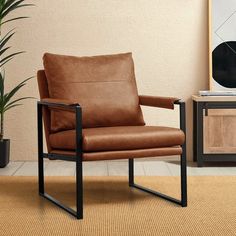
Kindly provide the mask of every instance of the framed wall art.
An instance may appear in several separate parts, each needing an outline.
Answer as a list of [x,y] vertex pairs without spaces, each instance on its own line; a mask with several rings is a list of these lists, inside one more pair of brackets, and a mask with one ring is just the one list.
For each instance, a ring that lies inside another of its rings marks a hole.
[[209,61],[210,69],[209,77],[210,91],[236,91],[236,0],[209,0]]

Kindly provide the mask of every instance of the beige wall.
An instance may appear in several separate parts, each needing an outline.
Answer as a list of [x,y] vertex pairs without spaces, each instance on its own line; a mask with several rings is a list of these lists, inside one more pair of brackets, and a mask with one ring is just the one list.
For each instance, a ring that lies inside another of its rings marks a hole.
[[[37,7],[30,10],[21,10],[17,12],[29,14],[32,18],[17,23],[17,34],[10,44],[21,50],[26,50],[27,54],[20,56],[7,67],[7,82],[9,87],[27,76],[35,75],[38,69],[42,68],[42,56],[44,52],[49,52],[61,54],[82,55],[108,54],[113,53],[132,51],[135,62],[138,87],[140,94],[146,94],[164,96],[177,96],[187,101],[187,126],[188,130],[187,137],[188,158],[192,159],[192,120],[191,95],[195,94],[198,90],[207,88],[208,69],[207,36],[207,0],[65,0],[36,0]],[[6,116],[6,137],[11,138],[11,160],[36,160],[37,156],[36,127],[36,101],[26,101],[24,106],[11,111]],[[177,125],[176,120],[179,115],[175,112],[150,108],[143,111],[148,122],[154,124]],[[38,93],[36,80],[34,80],[22,91],[21,95],[33,96],[38,97]],[[7,27],[15,27],[13,23]]]

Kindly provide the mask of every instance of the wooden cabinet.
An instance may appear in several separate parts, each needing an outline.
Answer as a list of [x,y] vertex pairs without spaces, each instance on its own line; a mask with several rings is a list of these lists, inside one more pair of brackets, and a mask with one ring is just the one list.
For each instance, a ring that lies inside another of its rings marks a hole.
[[204,132],[203,139],[204,139],[203,146],[203,153],[236,153],[236,110],[234,109],[210,109],[207,116],[203,116],[204,121],[203,122],[203,134]]
[[193,102],[193,152],[194,160],[197,161],[199,167],[205,163],[203,162],[216,161],[236,161],[236,97],[208,97],[196,96],[192,96]]

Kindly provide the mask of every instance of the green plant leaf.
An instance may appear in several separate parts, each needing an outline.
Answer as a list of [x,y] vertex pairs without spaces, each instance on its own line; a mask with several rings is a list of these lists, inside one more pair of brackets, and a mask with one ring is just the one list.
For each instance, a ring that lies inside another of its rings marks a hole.
[[0,68],[2,68],[5,64],[13,59],[14,58],[11,58],[9,59],[0,65]]
[[[34,77],[28,78],[24,80],[17,85],[7,93],[5,93],[5,87],[4,89],[5,80],[4,65],[11,60],[17,55],[24,52],[7,53],[10,47],[7,45],[9,41],[13,36],[15,34],[14,30],[10,30],[3,38],[0,38],[0,68],[1,66],[0,75],[0,114],[1,118],[0,131],[0,141],[3,137],[4,126],[3,128],[4,113],[10,109],[22,105],[19,102],[26,99],[33,99],[33,97],[23,97],[12,99],[18,91],[28,83],[26,82]],[[8,18],[9,14],[20,8],[26,7],[35,6],[34,4],[25,4],[27,0],[0,0],[0,32],[2,25],[12,21],[29,18],[25,16],[17,16]],[[0,34],[1,37],[1,31]]]
[[4,82],[5,74],[0,73],[0,105],[1,107],[1,103],[3,99],[4,93]]
[[5,3],[2,8],[1,11],[1,12],[5,10],[9,7],[11,6],[9,5],[11,5],[18,0],[8,0],[6,1],[5,2]]
[[0,60],[0,67],[2,67],[2,65],[3,65],[10,60],[14,58],[14,56],[24,53],[23,51],[21,52],[13,53]]
[[3,98],[3,105],[5,106],[15,94],[19,89],[26,85],[26,82],[31,79],[35,77],[33,76],[34,77],[30,77],[20,83],[8,93],[5,94]]
[[15,33],[16,32],[13,32],[14,29],[10,31],[0,40],[0,50],[3,49],[3,48],[5,45],[11,38]]
[[0,0],[0,11],[2,11],[2,10],[5,5],[5,0]]
[[[5,4],[1,12],[1,14],[4,18],[3,13],[8,11],[8,9],[11,9],[19,5],[25,1],[26,0],[8,0]],[[7,13],[8,14],[11,10]]]
[[19,8],[24,7],[34,6],[34,4],[20,4],[25,0],[21,0],[17,2],[16,2],[9,7],[5,10],[3,11],[1,15],[1,19],[3,19],[5,17],[11,12]]
[[6,52],[10,47],[9,47],[2,49],[0,52],[0,56]]
[[6,111],[15,107],[23,105],[24,104],[15,104],[11,106],[10,105],[7,109],[3,109],[3,111],[1,112],[5,113]]
[[3,8],[5,4],[6,1],[9,1],[7,0],[0,0],[1,8]]
[[17,18],[13,18],[5,21],[1,23],[0,24],[1,27],[2,25],[7,23],[13,21],[17,20],[31,18],[29,17],[15,17]]
[[20,98],[8,103],[8,104],[5,105],[4,109],[6,109],[11,106],[20,101],[28,99],[36,99],[33,97],[24,97]]

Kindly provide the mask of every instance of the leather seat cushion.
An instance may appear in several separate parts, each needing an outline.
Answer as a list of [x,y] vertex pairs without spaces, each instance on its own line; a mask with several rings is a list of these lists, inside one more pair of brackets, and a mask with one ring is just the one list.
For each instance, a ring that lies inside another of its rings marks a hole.
[[[121,126],[119,127],[109,127],[91,128],[83,129],[83,151],[86,152],[109,151],[143,149],[154,148],[169,147],[181,145],[184,143],[185,137],[184,133],[180,129],[167,127],[153,126]],[[75,130],[69,130],[51,134],[49,138],[50,142],[53,149],[71,150],[75,150],[76,145]]]
[[[66,100],[81,104],[82,110],[83,128],[106,127],[114,126],[139,125],[144,125],[143,115],[139,104],[139,100],[135,78],[134,65],[131,53],[88,57],[78,57],[58,55],[46,53],[44,56],[44,64],[50,98]],[[71,112],[53,110],[51,113],[51,131],[55,132],[64,130],[75,129],[75,114]]]

